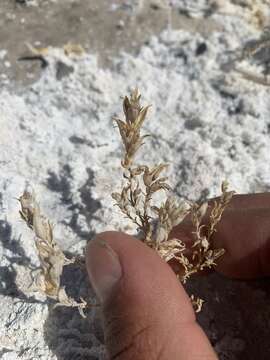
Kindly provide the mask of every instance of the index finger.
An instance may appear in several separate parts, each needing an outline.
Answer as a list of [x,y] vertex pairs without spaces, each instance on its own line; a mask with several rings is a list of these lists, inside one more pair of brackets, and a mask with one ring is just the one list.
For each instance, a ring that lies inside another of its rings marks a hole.
[[[220,222],[217,226],[217,231],[212,237],[213,248],[224,248],[226,252],[217,262],[216,270],[221,273],[229,277],[242,279],[253,278],[270,275],[270,193],[259,193],[261,194],[241,195],[236,195],[232,198],[231,202],[224,212]],[[190,219],[187,218],[184,222],[178,225],[170,235],[181,239],[188,245],[192,244],[192,227]],[[204,225],[209,223],[209,210],[204,219]],[[210,206],[210,210],[214,199],[209,201]]]

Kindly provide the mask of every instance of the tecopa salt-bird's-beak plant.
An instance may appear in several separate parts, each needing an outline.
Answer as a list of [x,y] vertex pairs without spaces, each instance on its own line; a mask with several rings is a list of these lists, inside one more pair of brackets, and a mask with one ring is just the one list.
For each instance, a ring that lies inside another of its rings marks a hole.
[[21,205],[20,215],[30,229],[34,232],[35,238],[35,243],[40,263],[41,269],[35,279],[35,284],[33,288],[37,291],[56,301],[54,307],[59,306],[77,307],[82,317],[85,317],[84,310],[91,305],[81,298],[80,304],[66,294],[65,288],[60,286],[60,281],[64,266],[78,262],[80,264],[81,259],[73,257],[72,259],[68,259],[54,239],[53,234],[53,227],[51,223],[42,213],[33,193],[26,191],[24,191],[23,195],[18,199]]
[[[215,201],[210,210],[208,202],[199,203],[179,203],[172,194],[171,188],[167,182],[168,178],[162,175],[167,169],[168,164],[159,164],[152,167],[135,164],[134,159],[137,152],[142,145],[144,140],[148,135],[141,136],[141,129],[146,117],[149,107],[141,107],[140,102],[141,96],[137,88],[132,92],[130,97],[125,97],[123,101],[124,121],[118,118],[114,119],[119,130],[124,147],[124,155],[121,163],[125,183],[121,191],[113,193],[112,196],[120,210],[135,224],[142,235],[141,240],[153,249],[155,249],[166,262],[176,261],[184,271],[177,274],[181,282],[185,283],[188,278],[194,273],[215,266],[218,259],[224,254],[225,249],[213,249],[212,238],[223,212],[233,195],[234,191],[228,191],[228,182],[223,182],[221,188],[222,192],[219,201]],[[187,256],[187,248],[185,243],[180,239],[169,237],[173,228],[181,223],[189,214],[193,227],[192,237],[191,254]],[[153,195],[161,190],[169,193],[165,202],[158,204],[153,203]],[[195,299],[193,295],[191,299],[197,312],[201,310],[202,299]],[[210,213],[208,226],[201,223],[207,211]]]
[[[142,235],[140,239],[157,252],[168,263],[176,261],[183,271],[177,274],[180,281],[184,283],[193,274],[204,269],[215,266],[217,261],[224,253],[224,249],[213,249],[212,236],[216,231],[216,227],[221,218],[223,212],[235,192],[228,191],[228,184],[224,181],[221,188],[222,193],[219,199],[210,208],[207,202],[201,204],[178,202],[172,194],[172,190],[167,182],[168,177],[160,175],[167,170],[168,164],[160,164],[150,167],[146,165],[135,164],[134,159],[145,138],[150,135],[141,136],[141,129],[146,117],[149,107],[141,107],[140,102],[141,97],[137,89],[132,92],[131,97],[125,97],[123,102],[124,120],[115,118],[124,147],[124,155],[121,163],[125,183],[121,191],[112,194],[113,199],[124,214],[135,224]],[[20,213],[21,217],[33,232],[41,269],[35,279],[34,289],[44,294],[56,302],[54,306],[66,306],[78,308],[81,315],[85,317],[84,310],[94,305],[89,303],[82,299],[78,302],[68,296],[65,290],[61,285],[61,278],[64,266],[74,263],[84,267],[85,259],[81,257],[75,257],[68,259],[55,240],[53,234],[53,227],[51,223],[42,213],[33,192],[25,191],[19,199],[21,207]],[[187,249],[186,244],[180,239],[170,237],[171,231],[184,220],[189,215],[193,226],[191,247]],[[165,201],[158,204],[153,202],[153,195],[161,191],[169,192]],[[196,311],[200,311],[203,301],[191,295],[191,299]],[[201,224],[208,210],[209,216],[209,225]]]

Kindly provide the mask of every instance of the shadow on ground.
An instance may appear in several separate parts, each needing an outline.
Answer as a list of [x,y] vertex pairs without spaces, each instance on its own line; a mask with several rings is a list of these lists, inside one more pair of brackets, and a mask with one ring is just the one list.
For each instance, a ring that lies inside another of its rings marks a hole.
[[246,281],[231,280],[216,274],[191,280],[187,287],[189,293],[197,295],[205,300],[202,312],[198,316],[198,320],[210,339],[218,354],[220,360],[239,360],[270,359],[270,346],[269,342],[270,324],[269,320],[270,316],[270,305],[269,301],[270,291],[270,286],[269,279]]
[[16,265],[22,265],[34,271],[36,268],[31,262],[31,260],[26,254],[23,248],[20,243],[20,239],[14,239],[12,236],[12,232],[11,225],[5,220],[0,220],[0,241],[4,249],[5,250],[10,251],[10,256],[6,254],[5,257],[9,262],[9,265],[0,265],[0,294],[6,296],[19,299],[29,303],[41,303],[33,297],[27,297],[18,287],[16,283],[16,278],[17,272],[15,268]]
[[[89,225],[91,221],[95,216],[96,211],[101,208],[101,203],[97,200],[92,197],[92,188],[94,185],[94,172],[89,168],[87,169],[88,177],[85,183],[78,190],[81,199],[81,203],[77,203],[73,202],[72,197],[72,192],[71,187],[72,177],[71,170],[70,166],[67,164],[63,166],[60,176],[57,174],[51,171],[48,173],[48,177],[46,185],[51,191],[56,192],[60,194],[62,203],[66,206],[68,210],[72,211],[72,216],[69,222],[63,222],[68,226],[83,240],[88,240],[94,236],[94,234],[90,229]],[[83,229],[82,228],[79,222],[79,217],[83,217],[87,226],[89,227],[87,230]]]
[[[44,326],[45,340],[51,350],[58,360],[99,360],[98,352],[103,349],[102,345],[104,341],[101,326],[101,322],[98,315],[99,308],[95,306],[89,309],[86,313],[87,318],[82,318],[77,309],[74,308],[62,307],[53,308],[54,303],[51,303],[48,317]],[[88,286],[89,282],[85,271],[73,265],[65,267],[61,281],[66,290],[67,294],[78,301],[80,301],[80,297],[87,299],[94,299],[92,289]]]

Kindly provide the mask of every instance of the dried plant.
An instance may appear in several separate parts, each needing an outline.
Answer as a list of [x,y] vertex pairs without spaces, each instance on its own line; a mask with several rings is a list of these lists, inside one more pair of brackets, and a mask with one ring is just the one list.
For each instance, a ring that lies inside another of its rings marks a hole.
[[[26,47],[27,47],[29,53],[27,55],[19,57],[18,60],[21,61],[36,61],[36,60],[40,62],[42,68],[46,68],[49,65],[48,56],[53,53],[51,47],[39,48],[34,47],[30,43],[26,43]],[[75,58],[83,56],[85,52],[84,48],[79,44],[67,43],[62,47],[63,53],[66,56],[70,58]]]
[[[185,282],[190,275],[206,268],[210,268],[216,265],[216,261],[224,254],[224,249],[213,249],[212,238],[223,212],[235,192],[228,191],[228,184],[224,181],[221,188],[222,194],[219,201],[215,201],[211,209],[206,201],[202,204],[178,202],[171,193],[171,188],[167,182],[168,178],[160,174],[167,170],[168,164],[159,164],[150,168],[145,165],[136,165],[134,161],[136,153],[143,144],[144,139],[149,135],[141,135],[141,129],[150,106],[142,107],[140,103],[141,96],[136,88],[129,97],[125,97],[123,101],[124,121],[118,118],[114,119],[118,127],[124,147],[124,155],[121,163],[125,183],[121,191],[113,193],[112,196],[120,210],[134,223],[142,234],[142,241],[157,251],[166,262],[177,261],[184,272],[178,275],[180,281]],[[169,237],[173,228],[181,223],[188,214],[191,218],[194,229],[192,233],[193,239],[191,249],[187,249],[186,244],[180,239]],[[153,195],[161,191],[169,192],[165,202],[159,204],[153,204]],[[201,308],[202,300],[192,297],[191,299],[198,312]],[[208,209],[210,212],[209,225],[201,224]]]
[[83,310],[90,305],[85,301],[82,298],[80,303],[69,297],[66,292],[64,287],[61,287],[60,283],[63,267],[76,262],[77,258],[68,259],[63,252],[54,239],[53,234],[53,227],[50,221],[41,213],[40,208],[33,194],[27,191],[25,191],[22,196],[18,199],[21,205],[20,215],[27,225],[35,234],[35,243],[40,263],[41,269],[39,274],[36,279],[36,290],[57,301],[54,307],[59,306],[77,307],[81,315],[85,317]]
[[[267,57],[265,58],[261,52],[270,48],[270,27],[265,27],[263,30],[259,39],[248,42],[244,47],[242,51],[242,56],[241,54],[240,60],[242,60],[248,58],[256,57],[257,56],[261,61],[266,60],[267,60]],[[270,53],[268,51],[267,55]]]
[[[270,82],[268,78],[270,71],[270,27],[268,26],[263,28],[262,32],[259,38],[255,40],[251,40],[247,41],[243,48],[236,51],[235,55],[233,60],[229,61],[226,65],[228,65],[235,71],[242,75],[242,77],[248,80],[261,85],[270,86]],[[263,67],[262,74],[257,74],[252,71],[249,71],[238,66],[238,63],[240,63],[244,60],[247,60],[255,62],[258,65]]]
[[[123,103],[125,121],[118,118],[114,119],[118,127],[124,147],[124,155],[121,163],[125,183],[121,191],[113,193],[112,196],[120,210],[135,224],[142,235],[142,239],[148,246],[157,251],[164,260],[169,263],[173,261],[178,263],[183,271],[176,274],[183,283],[193,274],[206,268],[210,268],[216,265],[216,261],[224,254],[224,249],[213,249],[212,238],[223,212],[233,195],[233,191],[228,191],[228,183],[222,182],[222,194],[219,201],[215,201],[211,208],[207,202],[201,204],[180,202],[172,195],[172,190],[167,182],[168,178],[161,175],[168,169],[168,164],[158,164],[151,167],[135,164],[135,157],[144,140],[148,135],[141,135],[141,129],[150,106],[142,107],[140,103],[140,95],[138,89],[132,91],[131,97],[125,97]],[[20,215],[27,225],[35,233],[35,243],[41,267],[40,273],[36,279],[36,289],[57,302],[54,306],[66,306],[78,308],[81,315],[85,317],[84,310],[92,305],[81,299],[80,303],[69,297],[60,282],[64,266],[74,263],[82,265],[82,258],[67,258],[53,237],[53,227],[51,223],[42,213],[33,193],[25,191],[19,200],[21,206]],[[191,247],[187,248],[186,244],[180,239],[169,237],[172,230],[184,220],[189,215],[193,226]],[[153,196],[160,191],[169,192],[164,202],[157,204],[153,202]],[[203,300],[196,298],[192,295],[191,301],[197,311],[201,310]],[[209,225],[203,224],[203,220],[208,210],[209,216]]]

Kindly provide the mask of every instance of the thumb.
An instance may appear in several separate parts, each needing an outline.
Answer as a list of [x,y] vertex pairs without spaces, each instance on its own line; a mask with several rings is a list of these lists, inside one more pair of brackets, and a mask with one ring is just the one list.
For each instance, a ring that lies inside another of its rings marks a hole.
[[205,334],[196,322],[191,303],[185,291],[168,265],[151,249],[141,242],[128,235],[116,232],[104,232],[97,236],[94,240],[90,241],[87,250],[87,267],[91,283],[102,304],[104,323],[105,341],[110,359],[125,360],[152,360],[156,359],[185,360],[216,360],[217,358]]

